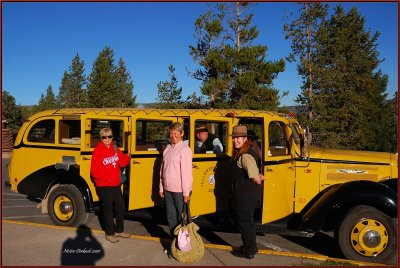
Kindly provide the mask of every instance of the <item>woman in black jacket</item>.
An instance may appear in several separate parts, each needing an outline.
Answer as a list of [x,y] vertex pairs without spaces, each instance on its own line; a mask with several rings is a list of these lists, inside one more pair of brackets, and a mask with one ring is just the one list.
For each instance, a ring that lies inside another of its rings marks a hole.
[[255,254],[257,253],[256,238],[256,229],[254,219],[254,213],[261,196],[261,186],[264,176],[259,172],[260,168],[258,165],[259,161],[259,155],[254,149],[248,139],[247,129],[246,126],[238,125],[239,126],[234,126],[232,134],[234,149],[232,164],[232,192],[233,204],[236,216],[237,226],[241,234],[243,245],[239,252],[233,251],[232,254],[238,257],[253,259]]

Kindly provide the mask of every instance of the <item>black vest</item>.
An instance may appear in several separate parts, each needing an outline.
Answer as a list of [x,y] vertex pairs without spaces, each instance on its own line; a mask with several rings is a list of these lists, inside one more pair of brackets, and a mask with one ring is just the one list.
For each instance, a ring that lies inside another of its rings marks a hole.
[[215,135],[211,134],[209,134],[207,138],[202,144],[200,148],[199,147],[195,153],[206,153],[208,151],[213,151],[214,149],[214,147],[213,142],[216,137]]
[[[261,186],[255,183],[248,177],[247,173],[243,168],[239,168],[237,164],[238,158],[234,158],[232,161],[231,165],[232,175],[232,187],[233,191],[237,192],[257,194],[261,194]],[[260,161],[259,157],[251,145],[250,147],[246,153],[252,155],[256,161],[258,167],[260,170]]]

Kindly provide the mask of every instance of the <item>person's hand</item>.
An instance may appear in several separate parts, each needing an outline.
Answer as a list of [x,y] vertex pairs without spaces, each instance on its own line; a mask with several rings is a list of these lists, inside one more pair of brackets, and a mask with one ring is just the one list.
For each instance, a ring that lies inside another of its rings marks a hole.
[[189,200],[190,199],[189,196],[182,196],[184,197],[184,201],[186,204]]
[[262,174],[258,174],[257,176],[252,178],[252,181],[257,184],[261,184],[263,180],[264,182],[265,178]]
[[164,193],[163,192],[159,192],[160,197],[163,198],[164,198]]

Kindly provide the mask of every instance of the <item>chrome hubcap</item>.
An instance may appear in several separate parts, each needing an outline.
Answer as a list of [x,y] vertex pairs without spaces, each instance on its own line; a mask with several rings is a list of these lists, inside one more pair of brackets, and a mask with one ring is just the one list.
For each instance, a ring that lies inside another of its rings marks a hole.
[[61,212],[64,213],[68,213],[72,211],[72,206],[70,202],[61,202],[60,204],[60,208],[59,206]]
[[366,246],[370,248],[374,248],[378,246],[380,244],[382,239],[381,238],[380,234],[374,230],[370,230],[365,233],[363,238],[363,242]]

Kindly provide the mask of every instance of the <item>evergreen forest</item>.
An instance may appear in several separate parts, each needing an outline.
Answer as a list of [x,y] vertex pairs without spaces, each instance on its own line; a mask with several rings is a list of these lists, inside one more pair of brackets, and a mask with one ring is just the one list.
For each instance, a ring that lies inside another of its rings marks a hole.
[[[170,78],[165,81],[159,81],[156,89],[158,94],[156,100],[148,106],[155,108],[182,108],[195,109],[228,108],[263,110],[288,112],[287,108],[281,106],[280,100],[288,94],[274,87],[274,80],[285,71],[285,64],[293,61],[296,65],[298,74],[301,78],[300,93],[296,99],[296,115],[301,125],[308,125],[311,131],[313,145],[328,148],[397,152],[398,118],[398,93],[389,97],[387,92],[388,76],[380,70],[381,59],[377,47],[380,33],[365,29],[365,19],[355,7],[346,12],[340,4],[334,6],[332,14],[328,16],[328,8],[335,3],[311,2],[298,3],[297,13],[286,16],[281,27],[287,41],[291,46],[291,53],[285,58],[272,60],[273,56],[269,54],[267,44],[255,44],[260,30],[254,23],[254,15],[251,11],[254,4],[249,2],[222,2],[210,3],[207,11],[196,19],[193,26],[195,42],[188,47],[188,52],[198,68],[188,71],[188,76],[201,82],[198,95],[194,92],[188,96],[182,96],[182,90],[173,63],[164,67]],[[69,67],[60,78],[60,86],[56,92],[51,85],[44,89],[37,104],[28,107],[18,105],[14,97],[6,90],[2,90],[2,119],[7,121],[15,136],[22,124],[31,114],[48,109],[98,107],[137,107],[134,85],[134,79],[128,69],[123,58],[115,60],[113,48],[107,46],[99,53],[91,68],[90,73],[86,75],[86,65],[77,52]]]

